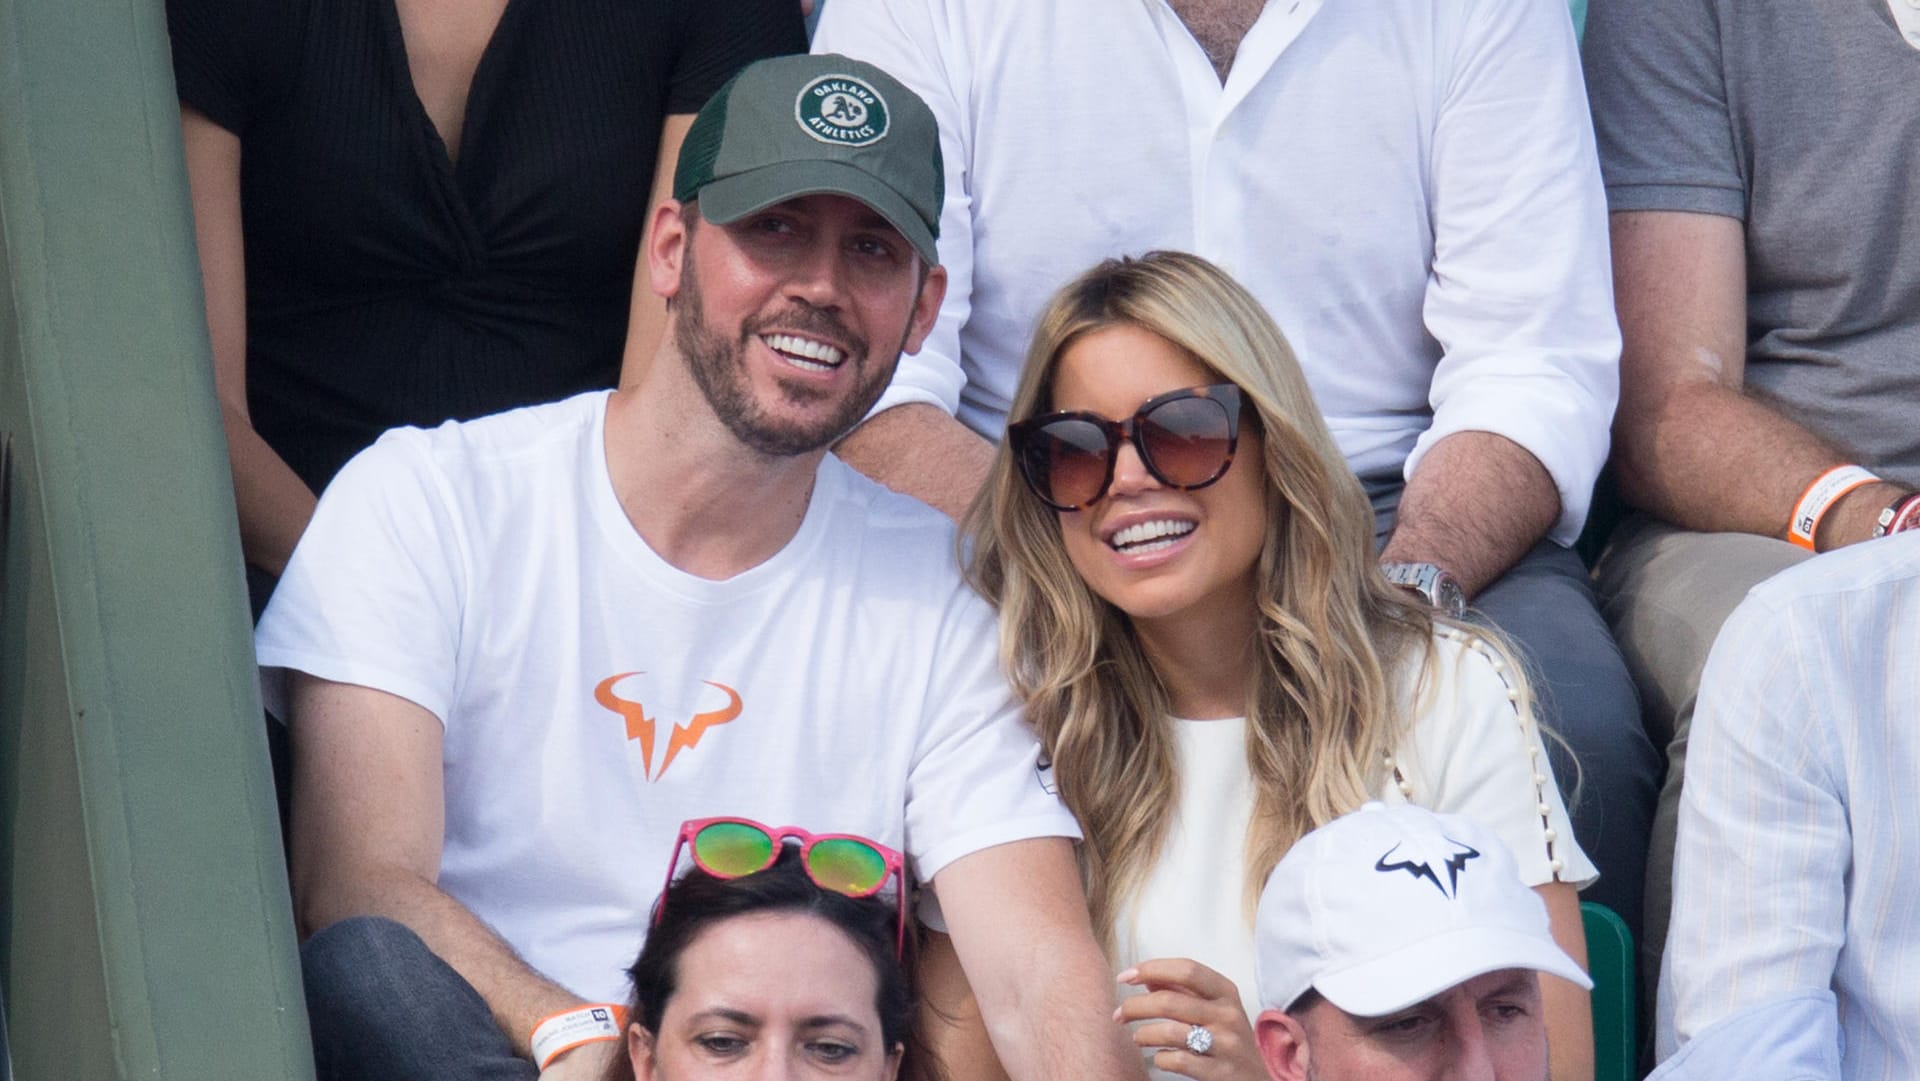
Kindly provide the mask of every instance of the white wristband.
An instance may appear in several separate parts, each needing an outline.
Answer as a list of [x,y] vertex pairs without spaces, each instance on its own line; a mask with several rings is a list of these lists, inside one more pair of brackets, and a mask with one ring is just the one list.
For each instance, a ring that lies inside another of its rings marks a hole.
[[533,1060],[542,1071],[555,1059],[566,1052],[585,1043],[622,1039],[626,1009],[609,1004],[594,1004],[555,1014],[539,1022],[534,1029],[530,1041]]
[[1794,508],[1787,537],[1790,542],[1809,551],[1816,550],[1816,535],[1821,520],[1830,507],[1846,494],[1857,488],[1881,478],[1858,465],[1843,465],[1829,469],[1808,486]]

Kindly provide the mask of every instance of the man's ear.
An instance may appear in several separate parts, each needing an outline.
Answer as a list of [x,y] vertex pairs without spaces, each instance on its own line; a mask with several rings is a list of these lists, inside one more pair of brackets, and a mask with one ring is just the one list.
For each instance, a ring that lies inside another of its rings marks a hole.
[[637,1023],[630,1023],[627,1032],[626,1049],[632,1069],[633,1075],[636,1081],[651,1081],[655,1073],[655,1057],[654,1036]]
[[698,213],[697,209],[683,211],[683,203],[668,198],[655,208],[644,255],[653,293],[668,299],[678,293],[691,235],[683,213]]
[[902,351],[908,354],[917,353],[937,320],[947,287],[947,275],[943,266],[935,265],[930,268],[915,303]]
[[1272,1081],[1304,1081],[1308,1076],[1310,1054],[1304,1029],[1297,1019],[1278,1009],[1267,1009],[1255,1021],[1255,1038],[1263,1062]]

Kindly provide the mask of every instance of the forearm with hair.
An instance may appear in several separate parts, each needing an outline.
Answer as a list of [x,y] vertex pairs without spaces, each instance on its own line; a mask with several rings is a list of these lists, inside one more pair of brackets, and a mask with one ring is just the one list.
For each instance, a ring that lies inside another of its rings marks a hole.
[[[1744,377],[1748,333],[1744,226],[1739,220],[1712,214],[1647,211],[1612,215],[1616,300],[1623,337],[1621,399],[1614,426],[1614,460],[1622,494],[1629,502],[1683,528],[1707,532],[1745,532],[1783,539],[1800,493],[1825,470],[1849,460],[1848,452],[1748,394]],[[1878,513],[1900,489],[1884,482],[1859,488],[1838,501],[1823,519],[1817,539],[1823,550],[1869,538]]]
[[915,497],[958,521],[983,484],[992,461],[993,446],[937,407],[922,403],[910,403],[890,408],[868,419],[834,446],[834,453],[855,468],[893,490]]
[[290,879],[297,922],[305,935],[358,916],[384,917],[407,927],[478,992],[519,1054],[528,1055],[531,1030],[539,1020],[582,1003],[578,997],[529,967],[490,927],[436,884],[444,838],[442,731],[439,719],[414,702],[371,688],[322,680],[296,672],[290,686],[294,764]]
[[356,873],[353,891],[339,890],[326,900],[310,899],[302,913],[311,924],[323,926],[354,915],[384,916],[408,927],[485,999],[496,1022],[520,1055],[530,1056],[530,1037],[535,1024],[548,1016],[584,1004],[584,1000],[531,968],[493,930],[451,896],[411,871],[399,868],[367,868]]
[[[1654,399],[1645,388],[1626,395],[1616,426],[1618,437],[1617,465],[1623,495],[1629,502],[1683,528],[1713,532],[1746,532],[1783,539],[1800,494],[1827,469],[1850,460],[1846,453],[1741,391],[1704,378],[1676,378]],[[1823,551],[1870,538],[1879,511],[1902,489],[1881,481],[1858,488],[1835,503],[1821,521],[1817,539]]]
[[1549,473],[1532,454],[1506,437],[1487,432],[1463,431],[1439,440],[1424,457],[1403,492],[1393,532],[1380,558],[1386,562],[1431,562],[1452,573],[1471,597],[1499,577],[1545,536],[1560,512],[1559,494]]

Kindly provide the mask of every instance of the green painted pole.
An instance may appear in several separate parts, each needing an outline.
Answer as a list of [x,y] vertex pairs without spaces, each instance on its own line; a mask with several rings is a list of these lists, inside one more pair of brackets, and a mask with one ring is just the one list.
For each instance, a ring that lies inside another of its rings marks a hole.
[[9,448],[0,498],[0,982],[13,1075],[23,1081],[311,1078],[312,1070],[283,859],[255,683],[233,503],[211,377],[161,0],[0,0],[0,443]]

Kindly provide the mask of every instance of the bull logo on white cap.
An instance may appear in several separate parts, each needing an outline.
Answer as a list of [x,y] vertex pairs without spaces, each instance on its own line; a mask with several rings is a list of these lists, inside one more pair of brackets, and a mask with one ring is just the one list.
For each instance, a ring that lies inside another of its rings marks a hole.
[[[1449,847],[1441,847],[1432,840],[1424,838],[1397,843],[1376,861],[1375,870],[1384,873],[1402,871],[1416,878],[1428,880],[1444,896],[1450,899],[1457,898],[1458,878],[1467,861],[1479,857],[1481,853],[1470,846],[1443,836],[1437,839]],[[1436,868],[1445,868],[1448,881],[1443,885]],[[1388,862],[1404,848],[1408,850],[1400,860]]]
[[889,118],[887,105],[877,90],[865,80],[850,75],[828,75],[813,80],[803,87],[796,100],[795,115],[800,127],[814,138],[827,143],[848,146],[867,146],[886,136]]

